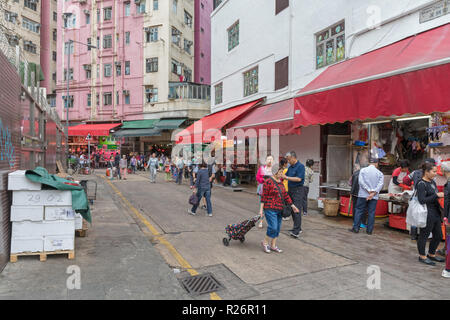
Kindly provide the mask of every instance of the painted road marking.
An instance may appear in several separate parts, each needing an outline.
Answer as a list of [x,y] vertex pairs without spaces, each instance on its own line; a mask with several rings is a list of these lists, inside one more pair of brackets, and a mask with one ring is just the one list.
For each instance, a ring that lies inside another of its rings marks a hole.
[[[105,180],[111,187],[114,191],[122,200],[125,204],[138,218],[150,231],[160,243],[164,245],[178,262],[182,268],[187,270],[192,276],[199,275],[199,273],[188,263],[168,240],[142,215],[123,195],[118,189],[117,187],[112,184],[109,180],[102,176],[97,175]],[[221,300],[220,296],[219,296],[214,292],[210,294],[210,300]]]

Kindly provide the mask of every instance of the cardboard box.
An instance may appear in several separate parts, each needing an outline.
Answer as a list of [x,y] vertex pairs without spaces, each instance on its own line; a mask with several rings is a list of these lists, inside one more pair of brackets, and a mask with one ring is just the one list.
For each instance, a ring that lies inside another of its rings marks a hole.
[[75,219],[75,212],[72,208],[71,206],[46,206],[45,209],[45,214],[44,216],[46,221],[63,220],[71,220]]
[[11,218],[10,216],[11,221],[15,222],[22,221],[43,221],[44,217],[44,207],[42,206],[13,206],[15,205],[11,206]]
[[35,205],[48,206],[72,206],[72,196],[71,191],[49,190],[43,190],[39,191],[13,191],[13,205],[17,205],[22,206],[30,205],[37,206]]
[[29,221],[17,222],[13,222],[12,227],[12,237],[31,237],[54,236],[65,235],[70,234],[74,234],[75,230],[75,220],[58,220],[56,221],[51,221],[33,222]]
[[83,229],[83,219],[81,215],[81,214],[76,213],[75,216],[75,230],[79,230]]
[[12,237],[11,242],[11,253],[34,252],[43,252],[44,250],[44,238],[42,237]]
[[53,251],[68,250],[74,250],[74,233],[70,234],[57,236],[45,236],[44,239],[44,251],[49,252]]
[[8,175],[8,190],[41,190],[42,186],[41,183],[37,183],[30,180],[25,176],[25,170],[18,170],[14,172],[13,172]]

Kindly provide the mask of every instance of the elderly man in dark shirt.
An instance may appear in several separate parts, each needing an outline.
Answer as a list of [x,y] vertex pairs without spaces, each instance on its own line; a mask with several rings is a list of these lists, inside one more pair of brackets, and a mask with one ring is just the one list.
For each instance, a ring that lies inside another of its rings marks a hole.
[[200,168],[196,176],[195,189],[192,191],[195,193],[197,189],[197,194],[198,200],[197,204],[193,206],[191,210],[188,210],[188,213],[192,215],[196,215],[196,211],[200,203],[201,198],[205,196],[207,207],[207,212],[209,217],[212,217],[211,191],[211,174],[207,167],[207,164],[203,162],[200,166]]

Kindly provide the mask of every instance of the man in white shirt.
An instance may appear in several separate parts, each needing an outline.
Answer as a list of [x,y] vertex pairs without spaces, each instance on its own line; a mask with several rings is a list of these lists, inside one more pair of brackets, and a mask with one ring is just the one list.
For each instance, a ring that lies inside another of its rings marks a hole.
[[375,213],[378,200],[378,196],[384,184],[384,176],[382,172],[378,170],[378,160],[372,158],[369,166],[360,170],[359,179],[359,187],[358,198],[356,202],[356,206],[355,215],[353,223],[353,228],[348,231],[358,233],[360,228],[361,219],[365,211],[368,210],[368,217],[367,234],[371,235],[374,229]]

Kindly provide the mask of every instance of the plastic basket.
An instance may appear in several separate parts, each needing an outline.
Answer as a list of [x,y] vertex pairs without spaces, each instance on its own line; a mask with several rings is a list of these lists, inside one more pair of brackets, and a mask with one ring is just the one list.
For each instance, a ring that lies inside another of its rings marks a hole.
[[324,199],[324,214],[327,216],[337,216],[338,214],[339,209],[340,205],[340,201],[339,200],[331,199]]

